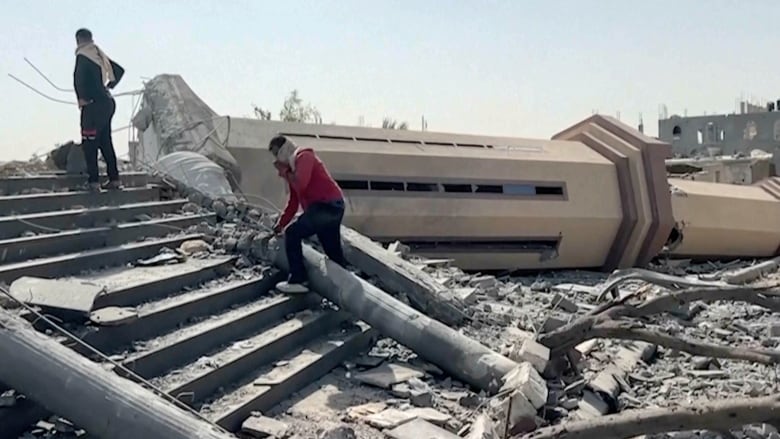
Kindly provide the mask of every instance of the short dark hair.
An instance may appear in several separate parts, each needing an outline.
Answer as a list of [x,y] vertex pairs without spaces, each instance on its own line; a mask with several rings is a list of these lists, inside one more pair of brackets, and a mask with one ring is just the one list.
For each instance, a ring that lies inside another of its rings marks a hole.
[[285,136],[280,135],[271,139],[269,143],[269,150],[271,150],[274,148],[281,148],[283,144],[288,140]]
[[84,41],[91,41],[93,37],[92,32],[86,28],[82,28],[77,30],[75,36],[77,40]]

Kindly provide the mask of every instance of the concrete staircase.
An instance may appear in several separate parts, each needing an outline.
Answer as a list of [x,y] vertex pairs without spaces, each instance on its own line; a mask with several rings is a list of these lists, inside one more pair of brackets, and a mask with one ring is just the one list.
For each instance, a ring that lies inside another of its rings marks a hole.
[[[136,261],[158,255],[165,248],[173,249],[190,240],[203,238],[201,223],[219,224],[220,219],[176,197],[169,188],[140,172],[122,175],[125,190],[95,194],[71,189],[83,183],[83,177],[53,173],[32,177],[0,177],[0,282],[9,284],[23,276],[87,281],[105,287],[105,292],[95,298],[92,311],[109,307],[127,307],[138,315],[120,324],[102,325],[86,322],[85,314],[57,316],[73,321],[67,326],[89,344],[124,363],[126,367],[202,413],[206,417],[235,433],[252,411],[266,411],[370,345],[374,332],[351,324],[344,313],[324,308],[318,295],[291,297],[275,294],[273,287],[282,277],[272,266],[237,270],[234,255],[209,254],[172,265],[138,267]],[[13,407],[0,408],[0,439],[15,439],[49,412],[31,401],[21,400]],[[38,320],[35,326],[42,330],[47,326]],[[43,309],[56,316],[58,309]],[[74,345],[75,350],[87,354],[86,350]]]

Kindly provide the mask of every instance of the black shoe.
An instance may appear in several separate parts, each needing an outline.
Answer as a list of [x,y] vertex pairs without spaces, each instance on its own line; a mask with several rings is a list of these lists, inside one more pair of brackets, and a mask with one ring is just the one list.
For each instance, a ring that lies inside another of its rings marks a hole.
[[108,182],[102,185],[102,189],[109,190],[121,190],[124,188],[123,187],[119,181],[108,181]]

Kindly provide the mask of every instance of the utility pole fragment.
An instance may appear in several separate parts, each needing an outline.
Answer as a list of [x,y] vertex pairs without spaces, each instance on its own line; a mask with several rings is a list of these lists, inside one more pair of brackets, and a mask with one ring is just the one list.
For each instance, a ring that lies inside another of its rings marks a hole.
[[117,439],[236,439],[233,435],[222,431],[212,424],[178,408],[152,392],[109,371],[34,329],[28,322],[9,311],[0,309],[0,380],[23,394],[48,410],[65,418],[87,431],[93,437]]

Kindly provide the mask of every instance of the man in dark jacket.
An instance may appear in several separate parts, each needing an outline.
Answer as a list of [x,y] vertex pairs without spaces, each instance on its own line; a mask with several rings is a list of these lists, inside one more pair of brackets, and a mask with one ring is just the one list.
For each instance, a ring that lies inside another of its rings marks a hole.
[[121,189],[116,156],[111,136],[111,122],[117,106],[109,91],[117,85],[124,74],[124,69],[112,60],[93,42],[92,33],[86,29],[79,29],[76,33],[77,48],[74,75],[74,85],[81,114],[82,146],[88,171],[88,186],[90,191],[100,191],[98,164],[98,149],[106,162],[109,181],[102,187],[108,189]]

